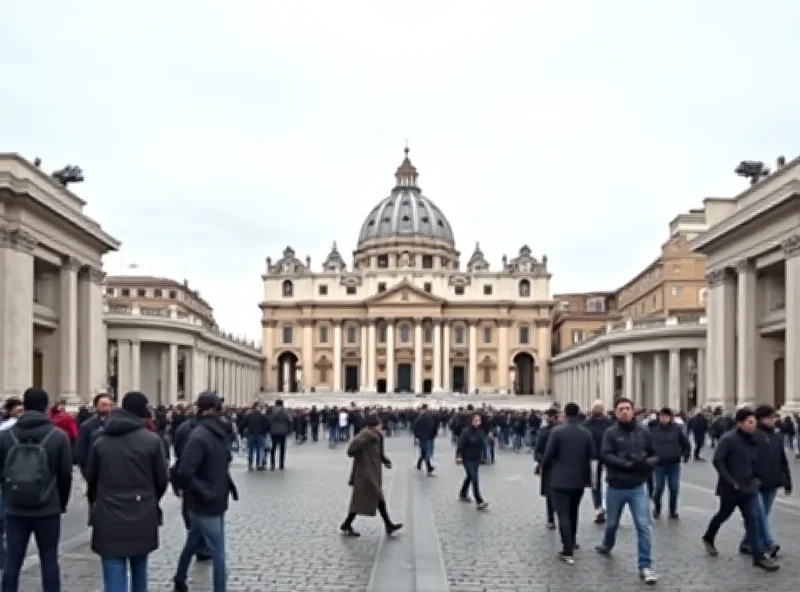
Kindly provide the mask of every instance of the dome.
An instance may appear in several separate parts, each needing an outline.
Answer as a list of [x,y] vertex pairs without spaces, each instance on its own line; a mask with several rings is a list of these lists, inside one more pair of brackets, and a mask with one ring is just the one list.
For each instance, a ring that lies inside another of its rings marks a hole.
[[396,185],[389,196],[380,201],[370,212],[362,225],[358,241],[359,246],[367,240],[400,237],[419,237],[443,240],[452,245],[455,243],[451,225],[441,210],[429,199],[422,194],[417,184],[418,173],[408,158],[409,149],[405,148],[406,156],[396,173]]

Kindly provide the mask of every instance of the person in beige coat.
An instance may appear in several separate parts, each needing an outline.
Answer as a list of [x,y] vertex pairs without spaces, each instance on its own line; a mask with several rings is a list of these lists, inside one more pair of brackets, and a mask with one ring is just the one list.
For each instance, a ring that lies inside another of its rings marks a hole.
[[341,532],[346,536],[357,537],[361,535],[352,526],[356,516],[375,516],[376,512],[381,514],[388,536],[403,527],[402,523],[393,523],[389,517],[382,489],[382,468],[392,468],[391,461],[385,456],[381,422],[377,415],[371,415],[366,418],[365,427],[348,446],[347,453],[353,460],[349,484],[353,488],[348,515],[340,527]]

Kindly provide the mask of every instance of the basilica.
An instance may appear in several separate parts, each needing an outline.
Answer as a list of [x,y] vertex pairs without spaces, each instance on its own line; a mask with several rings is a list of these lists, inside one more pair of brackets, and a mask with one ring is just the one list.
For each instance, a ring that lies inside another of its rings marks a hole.
[[525,244],[514,258],[503,256],[500,268],[493,271],[478,244],[463,269],[452,228],[442,210],[419,190],[417,169],[411,164],[407,147],[404,160],[396,171],[394,189],[367,212],[349,267],[335,244],[318,270],[312,269],[310,258],[301,261],[291,247],[286,248],[279,259],[266,258],[262,312],[264,370],[263,385],[265,392],[328,392],[530,394],[550,394],[551,317],[553,310],[546,256],[537,259]]

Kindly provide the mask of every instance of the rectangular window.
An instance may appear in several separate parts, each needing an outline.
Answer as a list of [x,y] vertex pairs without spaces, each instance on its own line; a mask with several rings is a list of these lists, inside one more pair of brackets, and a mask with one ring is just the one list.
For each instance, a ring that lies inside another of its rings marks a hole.
[[490,327],[485,327],[484,330],[484,343],[488,344],[492,343],[492,328]]
[[378,268],[388,268],[388,255],[379,255],[377,260],[378,264]]
[[144,289],[138,289],[137,292],[137,296],[140,297],[146,297],[146,290]]
[[527,327],[520,327],[519,330],[519,343],[522,344],[528,344],[529,342],[529,328]]
[[455,295],[464,295],[465,290],[463,286],[455,286],[454,291]]
[[464,331],[463,327],[456,327],[454,330],[454,339],[455,343],[460,345],[464,343]]
[[432,283],[430,282],[425,282],[423,288],[425,292],[430,293],[432,292]]
[[568,301],[562,301],[561,304],[561,310],[565,313],[569,313],[570,311],[570,302]]
[[484,285],[483,288],[483,294],[486,295],[492,295],[493,290],[492,285]]
[[283,328],[282,335],[284,344],[292,344],[293,340],[293,328],[289,326]]
[[356,287],[354,286],[347,286],[346,289],[346,294],[349,295],[356,295]]
[[400,343],[410,343],[410,327],[407,325],[401,325],[399,330],[400,336]]
[[170,290],[169,293],[169,298],[172,299],[177,299],[177,291],[175,290]]
[[679,286],[673,286],[672,289],[672,295],[675,296],[679,296],[681,292],[681,287]]
[[320,343],[327,343],[328,341],[328,328],[324,326],[323,326],[319,328],[319,339]]
[[605,305],[605,299],[601,297],[593,297],[587,299],[586,304],[586,308],[587,312],[594,313],[604,313],[606,308]]
[[154,297],[158,298],[162,298],[163,297],[163,293],[162,289],[155,289],[154,292]]
[[354,327],[348,327],[347,330],[347,343],[350,344],[355,344],[357,340],[356,335],[356,328]]
[[327,368],[325,367],[320,367],[319,370],[319,379],[321,383],[323,383],[327,382]]
[[115,292],[114,288],[108,287],[110,288],[106,288],[106,294],[110,296],[113,296]]
[[572,344],[576,344],[582,342],[584,339],[584,334],[583,330],[572,330],[571,336]]
[[423,269],[432,269],[433,267],[433,257],[430,255],[423,255],[422,260],[422,265]]
[[489,385],[487,384],[491,384],[492,378],[492,373],[491,368],[487,368],[489,367],[483,369],[483,383]]
[[378,342],[384,344],[386,343],[387,339],[387,330],[386,326],[380,326],[378,332]]
[[387,286],[385,282],[381,282],[379,283],[378,284],[378,293],[382,293],[386,292]]
[[322,284],[318,286],[318,292],[320,296],[326,296],[328,293],[328,286],[324,284]]
[[122,288],[121,291],[121,295],[124,297],[129,297],[130,295],[130,290],[127,288]]
[[433,339],[433,330],[432,326],[428,325],[426,325],[424,329],[424,342],[427,343],[432,343]]

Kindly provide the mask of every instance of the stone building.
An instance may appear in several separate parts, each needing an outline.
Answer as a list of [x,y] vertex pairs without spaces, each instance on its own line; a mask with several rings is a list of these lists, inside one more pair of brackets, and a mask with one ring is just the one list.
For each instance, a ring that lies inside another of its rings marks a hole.
[[574,346],[579,344],[588,339],[604,328],[608,322],[619,320],[620,316],[616,309],[616,292],[591,292],[585,293],[557,294],[552,297],[555,303],[553,313],[552,336],[552,355],[556,356]]
[[109,345],[108,367],[109,385],[111,394],[125,393],[130,390],[140,390],[148,395],[152,403],[166,405],[191,402],[199,392],[208,389],[217,391],[229,404],[246,405],[254,402],[261,387],[262,359],[260,348],[255,343],[221,331],[214,320],[212,307],[187,282],[181,283],[169,279],[144,276],[112,276],[107,279],[105,290],[105,318],[107,325]]
[[53,398],[60,397],[72,404],[89,399],[106,388],[106,334],[103,319],[102,255],[118,248],[120,243],[83,212],[85,202],[66,187],[64,171],[51,175],[16,154],[0,154],[0,264],[2,283],[0,290],[0,383],[3,396],[20,395],[31,385],[44,388]]
[[[781,157],[775,171],[768,175],[761,165],[752,185],[734,198],[707,198],[705,204],[710,228],[691,243],[695,251],[707,257],[709,295],[708,299],[707,374],[708,405],[721,405],[730,409],[740,405],[767,402],[792,413],[800,410],[800,157],[788,163]],[[740,167],[762,164],[745,162]]]
[[417,171],[407,156],[395,173],[395,185],[390,194],[369,210],[361,228],[349,269],[335,243],[317,272],[312,269],[310,258],[301,261],[289,246],[278,260],[267,259],[262,303],[264,386],[272,391],[460,392],[539,394],[549,392],[550,327],[552,306],[546,256],[538,260],[526,245],[512,258],[504,257],[500,269],[492,271],[478,244],[463,270],[452,227],[441,209],[420,191]]

